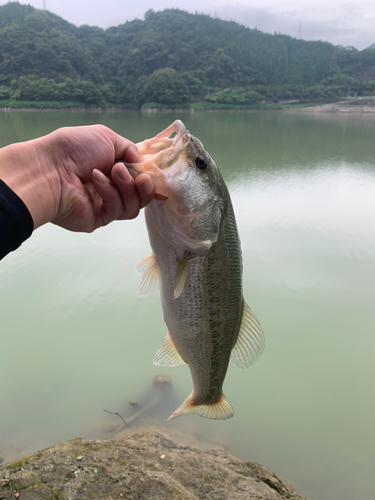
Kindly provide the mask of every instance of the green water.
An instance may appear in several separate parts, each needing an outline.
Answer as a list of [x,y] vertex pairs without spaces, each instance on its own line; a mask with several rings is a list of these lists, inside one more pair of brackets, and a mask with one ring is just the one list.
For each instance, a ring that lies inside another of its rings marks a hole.
[[[193,134],[200,138],[221,169],[232,194],[243,249],[245,298],[262,323],[267,339],[266,351],[254,367],[244,371],[231,366],[223,388],[236,413],[232,420],[221,422],[206,421],[192,415],[166,425],[179,425],[198,430],[248,460],[259,461],[295,483],[304,495],[316,500],[369,500],[375,498],[375,305],[375,115],[296,115],[280,113],[197,113],[193,114],[81,113],[21,113],[0,113],[0,146],[44,134],[60,126],[103,123],[136,142],[155,135],[177,117],[182,119]],[[90,235],[71,234],[55,226],[41,227],[18,251],[4,259],[0,266],[0,454],[23,453],[79,436],[95,436],[102,426],[115,421],[101,409],[117,411],[149,386],[153,376],[162,371],[152,365],[152,357],[166,334],[158,295],[138,300],[135,295],[140,280],[134,273],[134,263],[150,251],[143,217],[113,224]],[[187,366],[162,370],[171,375],[181,400],[191,392],[191,381]]]

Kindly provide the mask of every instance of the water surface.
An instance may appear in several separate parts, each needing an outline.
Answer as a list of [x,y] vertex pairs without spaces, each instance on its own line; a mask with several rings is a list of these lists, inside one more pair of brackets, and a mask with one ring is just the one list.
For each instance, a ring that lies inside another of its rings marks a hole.
[[[212,423],[193,415],[167,425],[192,425],[246,459],[263,463],[295,483],[306,497],[322,500],[369,500],[375,498],[375,400],[374,396],[375,308],[375,117],[364,115],[295,115],[279,113],[220,113],[170,114],[104,113],[0,113],[0,146],[38,136],[61,126],[104,123],[135,142],[154,135],[179,117],[194,135],[200,138],[220,167],[231,193],[243,248],[245,298],[258,317],[267,336],[266,351],[254,367],[243,371],[231,365],[223,390],[236,411],[233,420]],[[1,326],[0,337],[0,454],[30,451],[75,437],[95,434],[94,430],[113,421],[102,409],[117,411],[122,404],[147,387],[159,369],[151,361],[166,332],[158,295],[141,300],[135,297],[140,278],[134,274],[134,264],[150,251],[144,221],[142,216],[135,220],[113,224],[90,235],[70,233],[52,225],[41,228],[15,253],[6,257],[0,265]],[[182,400],[191,392],[191,381],[187,366],[161,370],[171,375]]]

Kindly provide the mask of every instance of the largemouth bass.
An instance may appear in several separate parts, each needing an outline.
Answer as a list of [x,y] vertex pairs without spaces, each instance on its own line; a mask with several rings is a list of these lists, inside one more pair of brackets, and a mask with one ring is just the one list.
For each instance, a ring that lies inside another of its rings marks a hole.
[[161,299],[165,322],[168,328],[168,334],[154,358],[154,364],[160,366],[175,366],[186,363],[189,367],[193,383],[192,393],[178,409],[171,415],[170,419],[192,413],[211,419],[227,419],[233,417],[233,410],[223,392],[222,387],[230,359],[240,368],[248,367],[256,361],[264,347],[264,334],[257,319],[244,300],[242,289],[242,258],[235,218],[228,189],[216,165],[200,141],[189,133],[182,122],[177,120],[168,128],[153,138],[137,144],[143,163],[128,167],[137,173],[148,172],[152,177],[157,191],[165,200],[154,200],[144,209],[150,242],[153,252],[138,263],[137,272],[143,275],[138,296],[146,296],[160,287]]

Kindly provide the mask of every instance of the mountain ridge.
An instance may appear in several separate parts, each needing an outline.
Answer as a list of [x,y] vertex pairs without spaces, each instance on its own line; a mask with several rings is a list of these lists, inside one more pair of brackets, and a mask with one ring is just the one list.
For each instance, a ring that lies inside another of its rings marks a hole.
[[375,52],[372,48],[362,51],[333,45],[327,42],[298,40],[287,35],[269,34],[243,26],[233,21],[225,21],[202,14],[191,14],[178,9],[166,9],[160,12],[146,11],[144,20],[137,19],[105,29],[84,25],[78,27],[49,12],[13,2],[0,6],[0,100],[78,102],[84,105],[101,105],[110,104],[139,107],[149,102],[183,105],[191,101],[205,100],[214,104],[236,103],[249,105],[263,101],[276,102],[280,99],[295,99],[341,97],[353,92],[359,95],[372,93],[375,89]]

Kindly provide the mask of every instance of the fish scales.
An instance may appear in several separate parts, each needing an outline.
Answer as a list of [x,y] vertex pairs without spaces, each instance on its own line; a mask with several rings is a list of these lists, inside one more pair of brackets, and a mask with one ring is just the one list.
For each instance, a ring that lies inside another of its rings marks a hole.
[[[198,405],[201,401],[216,402],[221,394],[221,387],[224,380],[232,348],[236,341],[241,320],[243,300],[241,278],[241,256],[238,250],[238,238],[232,210],[229,210],[226,218],[222,221],[221,228],[223,236],[205,254],[198,254],[189,260],[189,270],[183,291],[178,299],[173,299],[174,281],[168,270],[173,269],[177,258],[174,248],[165,241],[155,241],[151,243],[157,261],[161,269],[161,289],[163,308],[170,334],[178,351],[183,359],[192,369],[194,392],[200,396],[193,402]],[[147,219],[152,211],[154,207],[147,207]],[[209,336],[202,335],[202,332],[210,332]],[[225,295],[221,292],[225,288]]]
[[[217,167],[198,139],[188,133],[182,123],[177,121],[156,137],[138,145],[144,164],[130,167],[138,173],[147,172],[154,176],[156,191],[165,197],[165,201],[153,200],[145,209],[147,227],[153,253],[144,260],[140,267],[144,275],[141,286],[154,290],[157,275],[160,281],[160,290],[164,319],[168,327],[169,333],[154,359],[155,364],[173,366],[184,363],[188,364],[193,382],[193,391],[184,403],[172,414],[171,418],[190,413],[196,413],[207,418],[221,419],[230,418],[234,412],[221,390],[231,358],[239,367],[246,367],[253,363],[262,352],[264,345],[264,335],[256,318],[244,301],[242,291],[242,261],[240,243],[234,214],[228,190]],[[171,144],[169,137],[173,131],[177,133]]]

